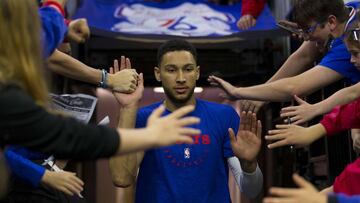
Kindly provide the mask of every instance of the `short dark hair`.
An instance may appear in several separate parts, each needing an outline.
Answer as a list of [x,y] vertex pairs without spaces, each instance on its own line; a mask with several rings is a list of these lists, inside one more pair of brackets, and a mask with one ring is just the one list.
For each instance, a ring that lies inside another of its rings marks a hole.
[[339,22],[345,22],[348,17],[348,11],[344,4],[343,0],[295,0],[294,9],[294,20],[298,23],[300,27],[305,27],[313,20],[319,23],[323,23],[326,22],[329,16],[332,15],[336,16]]
[[193,56],[195,60],[196,63],[197,61],[197,53],[196,49],[192,44],[185,40],[181,39],[173,39],[167,41],[158,48],[157,55],[157,60],[159,67],[160,65],[163,57],[166,53],[176,51],[186,51],[190,52]]

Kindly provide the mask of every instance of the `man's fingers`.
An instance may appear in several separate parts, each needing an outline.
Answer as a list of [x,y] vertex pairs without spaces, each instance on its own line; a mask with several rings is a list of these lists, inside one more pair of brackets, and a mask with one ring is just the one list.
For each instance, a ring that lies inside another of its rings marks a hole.
[[257,124],[257,120],[256,115],[257,114],[253,113],[251,115],[251,132],[253,132],[256,136]]
[[241,105],[240,109],[241,107],[241,111],[249,111],[250,110],[251,112],[251,109],[248,108],[251,106],[249,101],[247,100],[242,100],[240,104]]
[[245,129],[246,117],[245,119],[246,115],[246,112],[245,111],[241,111],[240,114],[240,123],[239,130],[244,130]]
[[114,73],[115,73],[119,72],[121,68],[119,68],[119,62],[116,58],[114,61]]
[[262,125],[260,120],[258,120],[257,123],[257,134],[256,132],[257,137],[261,138],[262,130]]
[[252,112],[248,111],[246,114],[245,118],[246,122],[245,120],[244,130],[251,131],[252,121]]
[[125,56],[121,56],[120,65],[120,70],[126,69],[126,60]]
[[140,73],[139,75],[138,86],[143,86],[144,82],[143,75],[143,73]]
[[125,60],[125,64],[127,69],[131,69],[132,67],[131,62],[129,58],[126,58]]

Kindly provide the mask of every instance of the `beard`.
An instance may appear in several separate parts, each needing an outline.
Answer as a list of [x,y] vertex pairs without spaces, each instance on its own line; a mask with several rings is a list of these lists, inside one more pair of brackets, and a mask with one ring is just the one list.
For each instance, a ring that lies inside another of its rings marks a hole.
[[176,97],[176,96],[170,88],[166,87],[163,85],[164,92],[167,97],[172,103],[179,104],[186,104],[192,97],[194,93],[195,86],[189,89],[188,94],[183,97],[180,98]]

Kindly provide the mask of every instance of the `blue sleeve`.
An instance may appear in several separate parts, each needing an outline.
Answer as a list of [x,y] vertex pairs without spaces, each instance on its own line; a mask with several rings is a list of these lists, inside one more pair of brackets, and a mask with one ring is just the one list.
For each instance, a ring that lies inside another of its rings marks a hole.
[[43,56],[46,58],[50,56],[59,45],[61,43],[62,43],[67,32],[67,27],[61,14],[53,8],[49,7],[43,7],[39,9],[39,14],[41,19],[42,25],[42,31],[41,35],[43,47]]
[[342,194],[336,194],[336,198],[338,203],[360,203],[360,195],[349,196]]
[[323,58],[319,64],[320,65],[326,67],[335,71],[342,75],[350,82],[354,84],[360,81],[360,71],[358,71],[354,65],[350,62],[351,56],[342,40],[338,38],[334,40],[333,45],[333,46],[327,53]]
[[7,148],[15,153],[20,155],[28,159],[38,160],[42,159],[46,159],[50,156],[39,152],[35,152],[23,147],[14,145],[10,145],[12,146],[8,146]]
[[232,128],[234,130],[235,134],[237,134],[239,127],[240,122],[240,118],[236,111],[231,107],[230,106],[228,112],[227,110],[227,115],[224,115],[228,120],[226,124],[228,125],[224,126],[224,130],[226,130],[226,132],[224,136],[223,149],[224,157],[227,158],[234,156],[233,152],[231,148],[230,140],[228,132],[228,128]]
[[18,154],[10,148],[7,148],[4,153],[5,156],[7,160],[7,162],[11,171],[14,176],[24,181],[29,183],[35,187],[37,187],[39,184],[45,172],[45,168],[41,166],[36,164],[22,156],[22,155]]

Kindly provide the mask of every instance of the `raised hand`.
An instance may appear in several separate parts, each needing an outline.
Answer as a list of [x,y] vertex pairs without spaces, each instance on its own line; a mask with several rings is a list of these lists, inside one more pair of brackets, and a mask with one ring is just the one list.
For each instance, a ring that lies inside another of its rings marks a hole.
[[[292,106],[283,108],[280,115],[282,118],[286,118],[290,119],[290,122],[296,125],[304,123],[310,120],[316,116],[317,116],[317,110],[314,105],[312,105],[303,100],[297,96],[295,94],[294,98],[297,102],[300,105],[298,106]],[[286,119],[286,123],[288,122]]]
[[252,15],[248,14],[247,15],[241,16],[241,17],[237,22],[237,27],[242,30],[247,30],[256,25],[257,20]]
[[261,132],[262,128],[261,123],[258,119],[258,122],[255,114],[251,112],[246,112],[242,111],[240,117],[241,117],[240,126],[236,137],[233,129],[229,128],[229,134],[231,146],[234,153],[240,160],[244,160],[250,162],[254,162],[260,150],[261,146]]
[[108,82],[107,82],[112,89],[117,92],[126,93],[130,93],[134,92],[137,88],[137,84],[139,79],[139,76],[135,69],[132,69],[130,59],[123,56],[121,56],[120,67],[119,66],[118,60],[114,60],[114,67],[110,67],[110,73],[108,78]]
[[307,128],[295,125],[276,125],[277,130],[272,130],[268,131],[269,135],[265,136],[265,139],[270,141],[274,141],[273,143],[268,145],[268,148],[275,148],[288,145],[294,145],[300,147],[306,146],[310,144],[316,140],[317,139],[326,134],[326,130],[325,129],[321,124],[318,124]]
[[240,107],[241,111],[245,111],[246,112],[250,111],[254,113],[257,113],[262,107],[263,106],[267,103],[262,101],[245,100],[241,100],[240,103]]
[[270,188],[270,195],[277,196],[275,197],[268,197],[264,198],[263,203],[304,203],[302,202],[311,203],[327,203],[327,195],[319,193],[315,187],[309,182],[307,181],[303,178],[296,174],[294,174],[293,177],[294,182],[301,188],[296,189],[292,188],[280,188],[274,187]]
[[[121,106],[124,107],[131,105],[136,104],[141,100],[143,94],[144,88],[143,74],[141,73],[138,78],[137,85],[135,90],[131,89],[133,93],[127,93],[113,92],[115,97]],[[114,64],[114,68],[110,68],[110,72],[111,74],[116,73],[115,70],[119,71],[126,70],[127,70],[131,68],[130,60],[128,58],[122,57],[121,60],[122,60],[120,70],[118,67],[117,60]],[[134,83],[131,87],[132,88],[134,87]]]
[[45,184],[55,189],[65,193],[71,196],[77,194],[75,195],[80,194],[83,189],[84,184],[82,180],[77,177],[75,173],[63,171],[57,172],[46,170],[44,175],[43,176],[41,181]]
[[229,83],[218,77],[214,76],[210,76],[209,75],[208,80],[212,86],[219,87],[224,90],[226,94],[222,94],[221,96],[227,99],[234,100],[238,99],[235,94],[236,88],[237,87],[235,87]]
[[72,20],[69,25],[68,28],[68,30],[67,37],[71,40],[77,43],[84,43],[90,36],[90,30],[86,19],[85,18],[81,18],[81,19]]
[[166,146],[177,143],[185,143],[189,144],[193,143],[193,139],[192,139],[191,135],[197,135],[202,132],[198,129],[186,127],[187,126],[199,123],[200,119],[196,117],[187,117],[181,118],[184,116],[194,110],[195,106],[186,106],[178,109],[167,116],[161,117],[165,109],[166,108],[162,105],[154,110],[152,114],[148,117],[147,126],[151,132],[149,135],[154,137],[154,140],[156,140],[156,146],[160,147],[161,146]]

